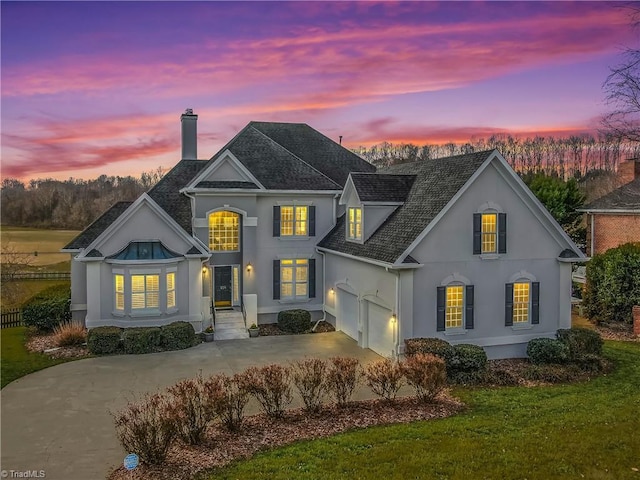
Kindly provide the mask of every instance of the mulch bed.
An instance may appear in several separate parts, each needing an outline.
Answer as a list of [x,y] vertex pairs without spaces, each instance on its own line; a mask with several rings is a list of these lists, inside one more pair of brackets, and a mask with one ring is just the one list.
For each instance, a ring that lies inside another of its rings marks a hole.
[[109,480],[151,479],[156,480],[184,480],[192,478],[197,472],[207,469],[225,466],[236,460],[249,458],[260,450],[281,446],[299,441],[326,437],[355,428],[364,428],[378,425],[402,423],[448,417],[462,410],[465,406],[460,402],[443,393],[434,404],[421,403],[414,397],[398,398],[395,402],[391,403],[379,399],[353,402],[346,407],[326,406],[317,414],[308,414],[302,409],[290,410],[282,420],[273,420],[262,414],[246,417],[240,433],[229,433],[218,425],[214,425],[209,429],[206,443],[200,446],[190,446],[179,443],[172,447],[169,453],[166,464],[161,467],[153,467],[142,465],[132,472],[127,472],[122,466],[111,473]]
[[62,358],[80,358],[90,356],[86,346],[86,344],[81,346],[59,347],[56,345],[55,336],[53,333],[30,333],[25,345],[30,352],[43,353],[48,356],[55,359]]
[[640,336],[634,336],[631,325],[625,324],[613,324],[611,325],[599,325],[595,326],[595,330],[600,334],[603,339],[608,340],[629,341],[640,342]]
[[[273,323],[269,324],[259,324],[259,335],[262,336],[291,335],[296,335],[291,333],[282,331],[279,327],[277,323]],[[311,333],[320,333],[331,332],[335,331],[335,327],[328,322],[324,321],[320,321],[315,330],[302,333],[302,334]]]

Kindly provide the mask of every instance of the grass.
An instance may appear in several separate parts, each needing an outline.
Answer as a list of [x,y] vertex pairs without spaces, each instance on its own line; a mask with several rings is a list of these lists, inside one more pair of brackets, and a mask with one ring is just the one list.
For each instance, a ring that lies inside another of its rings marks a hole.
[[5,226],[3,225],[0,230],[0,242],[2,245],[16,243],[16,250],[20,252],[38,252],[38,257],[32,255],[29,257],[33,266],[41,266],[67,262],[69,261],[69,254],[59,253],[57,252],[81,232],[70,230],[56,230],[16,227]]
[[30,352],[26,349],[25,344],[27,329],[26,327],[14,327],[0,330],[0,375],[1,389],[11,382],[26,375],[70,360],[64,359],[53,359],[43,354]]
[[454,392],[470,407],[465,413],[447,419],[357,430],[325,439],[301,442],[282,448],[266,451],[247,461],[237,462],[226,468],[213,471],[199,478],[212,480],[229,479],[370,479],[388,478],[395,479],[466,479],[470,478],[546,480],[552,478],[618,479],[640,478],[640,455],[640,343],[605,342],[605,355],[617,364],[615,373],[577,384],[531,388],[525,387],[458,389]]

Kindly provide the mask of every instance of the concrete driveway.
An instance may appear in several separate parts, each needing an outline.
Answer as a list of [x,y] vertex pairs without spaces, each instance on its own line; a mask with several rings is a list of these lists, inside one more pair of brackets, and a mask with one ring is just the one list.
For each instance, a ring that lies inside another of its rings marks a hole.
[[[11,383],[1,391],[1,469],[7,471],[44,470],[47,480],[88,480],[104,478],[113,467],[120,465],[126,453],[117,441],[110,411],[118,410],[137,395],[162,389],[182,379],[193,377],[201,370],[204,376],[222,372],[229,374],[243,371],[247,366],[274,363],[283,364],[306,356],[324,358],[338,355],[355,357],[365,363],[381,358],[371,350],[358,348],[355,341],[340,332],[307,335],[279,336],[205,343],[187,350],[144,355],[127,355],[86,359],[55,366],[29,375]],[[257,412],[257,406],[251,401],[247,413]],[[362,389],[355,397],[365,398],[369,393]]]

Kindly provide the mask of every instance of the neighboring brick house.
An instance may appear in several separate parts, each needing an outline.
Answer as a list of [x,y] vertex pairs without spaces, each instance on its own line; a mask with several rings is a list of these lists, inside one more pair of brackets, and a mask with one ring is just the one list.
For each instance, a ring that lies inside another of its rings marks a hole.
[[634,242],[640,242],[640,159],[632,159],[620,165],[618,172],[622,186],[583,207],[580,211],[587,214],[587,252],[589,256],[600,253],[625,243]]

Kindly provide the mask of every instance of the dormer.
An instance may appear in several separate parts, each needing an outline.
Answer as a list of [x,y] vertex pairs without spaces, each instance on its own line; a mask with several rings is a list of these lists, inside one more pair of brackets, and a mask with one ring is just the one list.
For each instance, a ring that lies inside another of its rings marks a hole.
[[345,206],[346,219],[345,224],[345,237],[347,241],[358,243],[365,243],[369,238],[399,206],[403,205],[410,191],[416,175],[403,175],[368,173],[351,173],[348,178],[339,203]]

